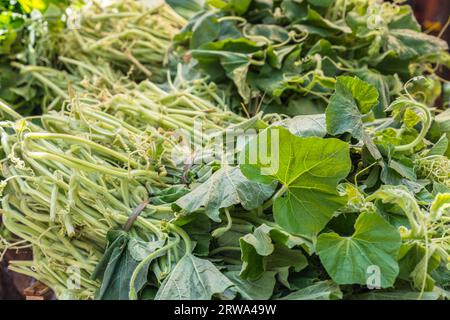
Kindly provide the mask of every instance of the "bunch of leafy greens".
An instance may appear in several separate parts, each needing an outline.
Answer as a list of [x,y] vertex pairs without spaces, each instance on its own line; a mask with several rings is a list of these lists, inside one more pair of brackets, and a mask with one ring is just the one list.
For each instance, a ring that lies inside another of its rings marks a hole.
[[[280,0],[262,1],[258,0],[230,1],[206,1],[205,9],[195,14],[175,40],[187,50],[186,55],[194,58],[198,67],[208,75],[212,81],[222,84],[230,93],[230,104],[240,113],[242,102],[246,113],[254,115],[260,110],[291,115],[323,113],[334,88],[336,76],[343,75],[357,76],[375,87],[379,93],[379,100],[372,113],[377,117],[382,117],[386,108],[406,80],[415,75],[434,74],[433,65],[438,64],[449,65],[450,59],[446,42],[420,32],[420,28],[409,6],[393,4],[379,0],[361,1],[321,0]],[[436,90],[430,98],[436,99]]]

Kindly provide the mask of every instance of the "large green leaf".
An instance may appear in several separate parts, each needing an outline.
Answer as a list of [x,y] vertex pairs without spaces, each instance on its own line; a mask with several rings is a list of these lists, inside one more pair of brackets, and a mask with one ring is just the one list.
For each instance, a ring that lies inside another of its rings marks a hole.
[[443,40],[417,31],[406,29],[395,29],[390,31],[386,45],[387,49],[395,52],[399,58],[404,60],[424,55],[448,50],[448,44]]
[[215,296],[225,296],[232,299],[234,296],[233,292],[229,288],[234,285],[230,280],[221,273],[210,261],[198,258],[188,253],[182,258],[161,285],[156,295],[155,300],[208,300]]
[[321,261],[328,273],[335,282],[339,284],[360,284],[365,285],[372,273],[371,267],[378,267],[380,272],[380,286],[383,288],[391,287],[394,283],[399,271],[397,260],[397,256],[401,245],[401,238],[399,232],[378,214],[366,212],[360,215],[355,223],[355,231],[351,237],[343,237],[335,233],[326,233],[319,235],[317,243],[317,251]]
[[336,82],[336,90],[330,99],[330,102],[326,110],[326,120],[328,132],[333,135],[341,134],[345,132],[349,132],[356,138],[362,140],[364,132],[362,118],[362,114],[368,113],[372,107],[378,104],[378,93],[376,88],[356,77],[339,76]]
[[166,0],[166,3],[170,5],[177,13],[187,19],[191,18],[198,12],[202,9],[204,5],[204,1],[200,0]]
[[261,277],[254,281],[246,280],[242,279],[239,274],[239,271],[228,271],[224,273],[235,285],[237,291],[242,299],[249,300],[267,300],[272,296],[276,281],[275,279],[276,271],[268,271],[263,273]]
[[289,40],[289,35],[288,30],[287,32],[285,28],[275,25],[261,24],[256,24],[258,25],[254,25],[247,30],[248,34],[254,36],[263,37],[274,43],[281,43],[286,41]]
[[[275,198],[273,210],[275,221],[284,229],[292,234],[304,236],[310,238],[320,232],[333,215],[335,211],[345,204],[346,200],[337,194],[336,189],[337,183],[347,176],[351,167],[348,143],[335,139],[326,139],[315,137],[298,137],[290,133],[286,128],[274,127],[264,131],[251,141],[241,156],[241,170],[249,179],[262,182],[279,181],[287,191],[284,197]],[[267,150],[267,159],[263,159],[259,154],[256,163],[251,163],[254,157],[250,153],[260,154],[262,150]]]
[[205,182],[186,195],[182,197],[175,202],[177,206],[190,212],[193,212],[203,206],[207,215],[214,221],[220,222],[219,213],[219,209],[228,207],[237,204],[241,204],[245,209],[250,210],[257,208],[267,199],[271,196],[274,190],[274,185],[266,185],[248,180],[241,172],[239,167],[224,166],[217,171]]
[[128,300],[129,296],[130,284],[131,276],[139,261],[135,260],[127,249],[129,240],[128,234],[126,232],[118,230],[110,230],[107,235],[108,245],[103,257],[92,275],[92,279],[101,279],[101,286],[96,295],[96,299],[113,300]]
[[410,226],[414,232],[418,232],[421,228],[418,219],[421,215],[421,210],[414,196],[405,186],[401,186],[383,185],[378,190],[368,197],[366,199],[369,201],[380,200],[384,203],[388,203],[395,204],[402,210],[408,219]]
[[325,114],[313,114],[311,115],[302,115],[287,119],[282,121],[279,125],[288,128],[291,133],[298,136],[305,137],[315,136],[323,138],[327,134],[326,127]]
[[[96,299],[113,300],[128,300],[129,296],[131,280],[133,274],[138,264],[150,254],[154,252],[165,244],[165,240],[159,240],[150,242],[146,242],[130,236],[127,232],[120,230],[110,230],[107,234],[108,245],[101,260],[92,274],[92,278],[101,280],[101,286],[96,295]],[[149,266],[152,261],[148,261],[146,265],[139,271],[133,284],[135,292],[138,292],[146,285]]]
[[329,20],[322,16],[319,12],[315,10],[308,6],[307,16],[303,20],[306,25],[310,25],[333,33],[342,32],[347,34],[352,32],[350,28],[346,25],[344,21],[333,21]]

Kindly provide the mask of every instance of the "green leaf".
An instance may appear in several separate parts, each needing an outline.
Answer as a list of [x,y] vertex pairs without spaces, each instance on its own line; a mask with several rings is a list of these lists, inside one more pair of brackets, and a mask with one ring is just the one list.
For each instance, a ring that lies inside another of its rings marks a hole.
[[441,219],[439,218],[446,214],[448,215],[450,212],[450,193],[440,193],[438,194],[437,194],[430,207],[430,218],[436,220]]
[[149,254],[160,248],[164,246],[165,242],[165,240],[160,240],[149,242],[144,241],[134,238],[130,238],[129,242],[127,247],[132,257],[137,261],[141,261],[145,259]]
[[[111,300],[129,300],[129,295],[131,278],[138,264],[150,254],[160,248],[165,244],[164,240],[150,242],[146,242],[130,236],[125,231],[119,230],[110,230],[107,234],[108,245],[101,260],[92,274],[92,278],[101,280],[101,286],[96,295],[96,299]],[[140,270],[134,283],[135,292],[138,292],[146,285],[149,266],[152,261],[149,261],[147,265]]]
[[376,88],[356,77],[342,76],[337,77],[336,90],[330,99],[330,102],[326,110],[326,119],[328,132],[333,135],[341,134],[345,132],[349,132],[356,138],[360,140],[363,138],[363,130],[362,114],[368,113],[372,107],[378,104],[378,93]]
[[[238,38],[227,38],[223,39],[213,42],[205,43],[200,46],[199,49],[207,51],[217,51],[217,57],[219,58],[227,53],[224,52],[233,53],[244,53],[244,54],[256,52],[256,51],[260,50],[260,46],[255,42],[245,38],[242,37]],[[193,51],[194,55],[197,51]]]
[[419,292],[399,290],[397,291],[381,291],[377,290],[372,292],[361,294],[354,295],[352,298],[359,300],[420,300],[438,300],[441,295],[437,292],[425,292],[422,294]]
[[288,19],[292,22],[293,22],[304,19],[307,15],[307,7],[305,3],[301,3],[301,1],[289,0],[283,0],[281,4],[281,8]]
[[416,181],[417,179],[416,175],[414,171],[414,165],[412,161],[408,158],[405,158],[396,160],[390,159],[389,162],[389,167],[395,171],[403,177],[408,179],[412,181]]
[[210,300],[213,296],[224,295],[232,299],[235,295],[228,289],[234,284],[218,270],[210,261],[198,258],[188,253],[179,261],[169,275],[163,282],[156,295],[155,300]]
[[410,225],[415,233],[416,232],[421,229],[420,225],[420,221],[417,221],[417,217],[421,217],[422,216],[420,207],[415,199],[413,194],[404,186],[400,186],[382,185],[378,190],[365,199],[368,201],[372,201],[377,199],[382,200],[383,203],[387,203],[396,204],[404,213],[407,217]]
[[276,25],[260,24],[251,26],[248,30],[248,35],[254,36],[263,37],[267,39],[271,42],[279,43],[283,43],[289,39],[289,35],[288,31],[284,28]]
[[378,93],[375,87],[360,79],[357,77],[341,76],[337,77],[336,88],[336,93],[340,93],[349,92],[353,98],[357,106],[359,111],[363,114],[369,113],[373,106],[378,103]]
[[110,230],[107,235],[108,243],[107,248],[102,259],[97,266],[92,275],[92,279],[101,279],[101,286],[96,295],[96,299],[113,300],[128,300],[128,296],[131,276],[139,261],[134,260],[127,248],[129,238],[127,232],[116,230]]
[[434,145],[427,154],[427,156],[435,156],[437,155],[444,156],[448,148],[449,142],[447,137],[444,133],[441,137]]
[[275,186],[262,184],[248,180],[241,172],[238,167],[224,166],[217,171],[206,181],[186,195],[182,197],[175,202],[176,206],[189,212],[193,212],[197,210],[201,207],[205,207],[205,213],[214,221],[220,222],[219,213],[219,209],[229,207],[236,204],[241,204],[245,209],[250,210],[255,209],[262,205],[264,201],[272,195]]
[[[337,194],[336,189],[337,183],[347,176],[351,167],[348,144],[336,139],[326,139],[315,137],[298,137],[290,133],[286,128],[274,127],[264,131],[251,141],[247,147],[240,155],[241,170],[249,179],[265,183],[275,180],[279,181],[287,192],[285,196],[275,198],[273,210],[275,221],[285,230],[295,235],[299,235],[311,238],[321,231],[336,211],[346,203],[346,199]],[[267,159],[263,159],[260,153],[267,149]],[[257,159],[251,159],[257,155]]]
[[194,252],[197,256],[207,256],[209,253],[210,242],[212,238],[211,233],[211,222],[207,216],[200,213],[194,220],[187,224],[183,226],[183,230],[188,233],[190,238],[195,243]]
[[439,254],[435,251],[435,247],[431,246],[426,250],[424,244],[419,242],[405,242],[400,249],[398,259],[400,270],[399,278],[406,280],[411,280],[414,286],[417,290],[421,290],[423,285],[425,285],[425,290],[429,291],[433,289],[435,282],[429,273],[436,269],[440,264],[440,260]]
[[394,78],[391,76],[384,75],[374,70],[365,67],[361,69],[354,72],[354,76],[355,75],[364,81],[374,86],[378,92],[379,96],[379,102],[372,110],[374,113],[375,117],[383,117],[385,113],[384,110],[389,106],[391,98],[390,87],[390,82],[392,82]]
[[237,15],[242,15],[246,13],[252,1],[250,0],[230,0],[230,4],[234,10]]
[[407,108],[404,113],[403,117],[403,121],[406,126],[406,127],[411,128],[418,124],[421,120],[422,119],[415,111],[410,108]]
[[339,284],[358,284],[365,285],[371,273],[368,273],[371,266],[377,266],[380,271],[380,284],[382,288],[391,287],[394,283],[399,271],[397,261],[397,257],[401,243],[401,237],[397,230],[376,213],[365,212],[360,215],[355,223],[355,233],[350,237],[343,237],[335,233],[326,233],[319,235],[317,243],[317,251],[321,261],[328,273],[335,282]]
[[415,18],[414,13],[410,5],[399,6],[399,11],[396,15],[388,25],[389,29],[408,29],[420,32],[420,25]]
[[433,279],[435,279],[437,284],[441,287],[446,290],[450,290],[450,274],[449,269],[446,265],[445,263],[441,263],[440,266],[431,272]]
[[165,188],[161,190],[156,191],[154,196],[150,197],[150,202],[155,205],[158,205],[172,203],[181,197],[189,193],[189,189],[184,185],[174,185],[167,188]]
[[242,298],[246,300],[268,300],[272,296],[276,281],[275,279],[276,271],[268,271],[263,273],[261,277],[256,280],[252,281],[242,279],[239,275],[239,271],[227,271],[223,273],[233,282],[235,286],[237,291]]
[[192,27],[192,35],[190,41],[190,48],[193,49],[200,47],[202,44],[210,42],[216,39],[220,32],[220,26],[215,15],[211,12],[207,12],[207,13],[201,16],[195,23]]
[[331,6],[334,2],[336,0],[307,0],[309,3],[315,6],[323,7],[327,7]]
[[42,12],[46,9],[49,3],[49,0],[18,0],[18,1],[27,13],[31,12],[34,9],[36,9]]
[[[135,238],[130,238],[127,248],[127,254],[131,256],[132,260],[131,267],[132,265],[131,275],[127,275],[125,279],[130,283],[132,275],[133,274],[138,263],[139,263],[145,259],[151,254],[162,247],[163,247],[166,241],[164,240],[158,240],[150,242],[146,242]],[[147,283],[148,273],[150,265],[155,259],[148,261],[138,272],[135,280],[133,285],[134,289],[134,292],[138,292],[145,287]],[[124,263],[129,263],[130,260]],[[154,258],[158,258],[160,255]],[[136,266],[134,263],[136,260]]]
[[198,12],[202,9],[204,1],[200,0],[166,0],[166,3],[170,5],[177,13],[187,19],[191,18]]
[[280,298],[280,300],[331,300],[342,299],[342,293],[338,285],[332,281],[329,280],[325,281],[321,281],[309,286],[296,291],[284,297]]

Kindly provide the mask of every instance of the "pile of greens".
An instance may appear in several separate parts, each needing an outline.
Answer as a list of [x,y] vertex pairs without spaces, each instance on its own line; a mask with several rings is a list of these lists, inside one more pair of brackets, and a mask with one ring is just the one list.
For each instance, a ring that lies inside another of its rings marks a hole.
[[[450,295],[450,146],[450,114],[441,101],[442,80],[436,72],[450,63],[447,43],[421,32],[409,6],[375,0],[210,0],[203,6],[195,2],[168,1],[189,20],[172,41],[164,41],[165,50],[153,38],[161,34],[158,16],[149,26],[140,17],[152,18],[128,11],[137,4],[129,0],[129,6],[117,6],[115,11],[95,14],[79,29],[66,34],[53,33],[50,39],[57,39],[57,56],[50,65],[14,64],[46,90],[47,97],[43,115],[27,117],[1,102],[0,109],[2,220],[9,237],[0,237],[0,249],[32,245],[34,261],[12,261],[10,269],[38,279],[54,290],[59,298],[107,299],[448,299]],[[181,28],[183,20],[164,7],[165,19]],[[117,24],[103,21],[104,15],[117,18]]]
[[[114,2],[107,5],[94,2],[83,8],[83,2],[71,1],[37,1],[28,7],[23,4],[17,4],[4,14],[7,23],[3,28],[4,35],[3,46],[0,50],[0,65],[4,70],[0,79],[0,99],[11,105],[23,115],[45,113],[49,110],[61,108],[62,100],[68,98],[67,91],[72,89],[77,92],[84,91],[89,86],[88,92],[106,90],[111,92],[148,78],[157,83],[166,82],[168,70],[166,66],[169,62],[168,49],[173,37],[185,23],[184,19],[162,2],[147,4],[128,0]],[[22,11],[21,16],[14,11]]]

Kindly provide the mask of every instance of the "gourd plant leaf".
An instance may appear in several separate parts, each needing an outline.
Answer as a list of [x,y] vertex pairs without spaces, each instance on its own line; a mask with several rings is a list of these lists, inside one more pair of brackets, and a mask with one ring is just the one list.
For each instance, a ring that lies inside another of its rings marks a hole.
[[263,224],[255,229],[253,233],[245,235],[240,240],[242,267],[240,275],[243,279],[256,280],[267,270],[275,270],[286,267],[294,267],[296,271],[300,271],[308,265],[306,258],[299,250],[289,250],[297,245],[301,245],[305,242],[303,239],[293,236],[281,230]]
[[248,30],[248,34],[254,36],[263,37],[273,42],[278,43],[282,43],[288,41],[290,37],[288,31],[284,28],[280,26],[276,25],[260,24],[251,26]]
[[334,33],[340,32],[348,34],[352,32],[351,28],[346,25],[345,22],[334,22],[323,17],[319,12],[315,10],[308,6],[307,13],[307,17],[303,19],[305,24]]
[[175,206],[183,209],[189,212],[193,212],[203,206],[207,215],[214,221],[220,222],[219,213],[219,209],[228,207],[237,204],[241,204],[245,209],[250,210],[257,208],[262,205],[264,201],[272,195],[275,187],[273,184],[263,184],[248,180],[242,173],[238,167],[224,166],[217,171],[206,181],[186,195],[182,197],[175,202]]
[[204,1],[200,0],[188,0],[190,1],[182,0],[166,0],[166,3],[170,5],[178,14],[187,19],[190,19],[203,8],[204,4]]
[[315,6],[324,7],[328,7],[333,4],[334,0],[308,0],[309,3]]
[[242,279],[239,274],[239,271],[226,271],[224,274],[233,282],[240,297],[245,300],[268,300],[272,296],[276,282],[275,276],[277,272],[273,271],[267,271],[262,274],[258,279],[253,281],[247,280]]
[[363,138],[363,129],[362,114],[368,113],[374,106],[378,104],[378,92],[375,87],[367,83],[356,77],[344,76],[337,77],[335,93],[331,96],[329,105],[326,110],[326,117],[327,129],[330,134],[336,135],[348,132],[354,137],[360,140]]
[[282,300],[329,300],[342,299],[342,293],[338,285],[330,280],[325,281],[321,281],[309,286],[296,291],[285,296],[279,299]]
[[394,77],[390,75],[384,75],[378,72],[367,67],[363,67],[363,68],[355,70],[353,74],[362,80],[374,86],[377,90],[379,95],[378,100],[378,104],[374,106],[372,110],[376,118],[377,117],[383,117],[385,114],[385,109],[389,106],[391,98],[391,94],[390,83],[394,81]]
[[371,267],[375,266],[379,268],[380,284],[382,288],[392,287],[399,272],[399,267],[397,261],[397,257],[401,244],[401,238],[399,232],[378,214],[373,212],[365,212],[360,214],[355,223],[355,231],[351,237],[343,237],[335,233],[326,233],[319,235],[317,243],[317,252],[322,263],[328,273],[335,282],[339,284],[366,284],[371,273]]
[[[311,238],[317,235],[331,218],[336,210],[343,206],[346,202],[345,197],[340,197],[336,191],[337,183],[347,176],[351,167],[349,152],[349,147],[347,143],[333,138],[329,139],[314,137],[298,137],[290,133],[287,129],[279,127],[272,127],[262,132],[250,142],[240,155],[241,171],[251,180],[267,183],[273,180],[279,181],[287,192],[284,197],[275,197],[273,208],[273,212],[276,223],[289,233]],[[267,151],[267,157],[261,157],[262,151]]]
[[187,254],[180,259],[167,278],[163,282],[156,295],[155,300],[208,300],[217,295],[231,299],[237,294],[229,288],[234,284],[226,277],[208,260],[197,258],[191,254]]
[[430,207],[430,218],[436,220],[437,220],[442,216],[445,214],[449,214],[450,212],[450,193],[440,193],[438,194],[437,194]]
[[233,8],[237,15],[242,15],[246,13],[249,8],[252,1],[250,0],[230,0],[230,4],[232,8]]
[[413,233],[418,233],[421,228],[420,225],[421,210],[414,196],[405,186],[401,186],[383,185],[375,192],[366,198],[367,201],[371,201],[380,200],[384,203],[389,203],[397,205],[403,211],[407,218]]
[[196,19],[195,23],[192,27],[192,35],[190,41],[190,48],[193,49],[197,48],[203,44],[212,41],[219,35],[220,31],[220,27],[217,21],[217,17],[211,12],[207,12],[202,15],[197,19]]

